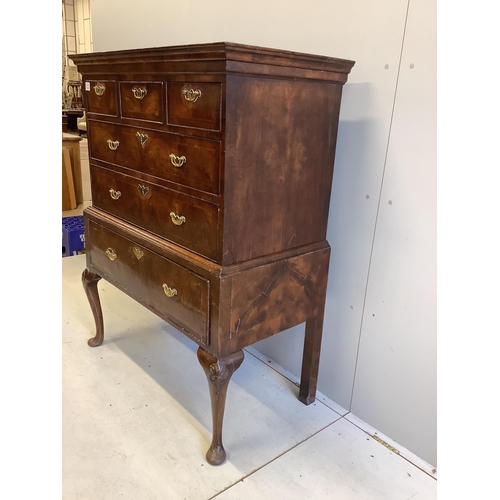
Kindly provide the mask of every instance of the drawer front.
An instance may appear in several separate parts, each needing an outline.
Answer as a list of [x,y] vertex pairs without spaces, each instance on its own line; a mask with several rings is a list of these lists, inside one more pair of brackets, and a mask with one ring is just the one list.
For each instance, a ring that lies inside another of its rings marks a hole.
[[145,305],[151,308],[162,317],[167,318],[182,327],[203,344],[209,346],[209,303],[210,285],[208,280],[132,241],[90,220],[86,244],[89,254],[91,263],[107,278],[121,287]]
[[120,92],[121,114],[122,118],[127,118],[143,120],[158,123],[163,123],[164,119],[164,91],[163,82],[152,82],[148,81],[130,82],[123,82],[119,82]]
[[195,138],[168,133],[106,123],[90,121],[90,153],[93,158],[120,165],[203,191],[212,193],[219,194],[220,158],[220,142]]
[[168,109],[168,123],[176,125],[213,130],[220,130],[221,126],[221,83],[168,83],[167,91],[168,95],[167,99]]
[[114,116],[118,115],[117,114],[116,81],[106,80],[87,80],[85,84],[89,86],[89,89],[86,94],[87,111],[100,114]]
[[130,168],[140,170],[143,160],[143,149],[136,134],[139,130],[132,127],[126,127],[114,124],[91,121],[88,121],[89,137],[89,149],[90,157]]
[[147,131],[148,138],[143,148],[143,160],[141,171],[190,187],[219,195],[220,155],[220,142],[189,137],[160,132]]
[[218,224],[219,210],[217,205],[133,177],[91,165],[91,177],[93,205],[175,243],[212,260],[217,261]]

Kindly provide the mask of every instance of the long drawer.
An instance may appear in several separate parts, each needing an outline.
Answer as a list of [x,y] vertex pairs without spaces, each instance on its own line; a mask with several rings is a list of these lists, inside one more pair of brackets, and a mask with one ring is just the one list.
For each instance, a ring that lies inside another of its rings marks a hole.
[[118,286],[162,317],[171,321],[205,345],[209,346],[209,313],[210,281],[154,252],[92,221],[88,222],[86,247],[90,252],[91,264],[97,268],[102,276]]
[[156,234],[212,260],[217,262],[217,252],[219,209],[218,205],[127,175],[93,165],[91,165],[91,181],[94,206]]
[[135,127],[89,120],[89,137],[91,158],[119,165],[153,175],[157,177],[215,194],[219,194],[220,158],[220,142],[216,141],[196,138]]

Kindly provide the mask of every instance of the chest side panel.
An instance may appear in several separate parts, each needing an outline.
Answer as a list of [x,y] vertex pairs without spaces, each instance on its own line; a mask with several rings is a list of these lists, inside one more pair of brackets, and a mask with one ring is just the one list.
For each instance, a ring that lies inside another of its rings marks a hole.
[[325,239],[330,196],[341,93],[341,84],[231,76],[227,80],[226,109],[226,142],[224,196],[223,264],[230,264],[294,248]]
[[324,299],[326,291],[330,251],[327,245],[325,248],[315,251],[280,260],[240,272],[232,277],[231,286],[231,314],[228,334],[224,340],[225,347],[231,352],[294,326],[314,317],[318,312],[318,308]]

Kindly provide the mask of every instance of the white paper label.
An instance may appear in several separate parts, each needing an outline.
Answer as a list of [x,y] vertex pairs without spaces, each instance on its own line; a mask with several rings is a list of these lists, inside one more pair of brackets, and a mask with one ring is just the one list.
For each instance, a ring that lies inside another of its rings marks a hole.
[[88,82],[85,82],[85,89],[86,91],[90,91],[90,82],[86,81]]

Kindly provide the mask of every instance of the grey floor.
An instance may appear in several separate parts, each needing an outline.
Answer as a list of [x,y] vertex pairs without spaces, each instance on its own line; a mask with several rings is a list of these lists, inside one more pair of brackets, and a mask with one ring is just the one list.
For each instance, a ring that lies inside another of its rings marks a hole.
[[[437,471],[321,394],[313,405],[306,407],[298,401],[297,379],[251,347],[245,350],[245,361],[233,377],[228,392],[224,429],[224,441],[229,460],[219,467],[209,466],[203,458],[211,440],[211,412],[206,378],[197,360],[195,344],[102,279],[99,287],[105,322],[105,342],[99,348],[90,348],[85,341],[95,332],[92,314],[81,285],[81,274],[85,266],[85,255],[62,258],[63,392],[63,499],[202,500],[216,498],[221,500],[284,499],[361,499],[371,500],[436,499]],[[63,212],[63,216],[79,214],[90,201],[86,141],[82,141],[82,170],[87,201],[72,212]]]

